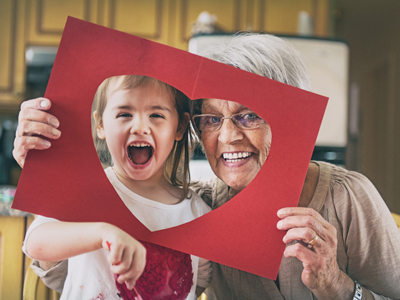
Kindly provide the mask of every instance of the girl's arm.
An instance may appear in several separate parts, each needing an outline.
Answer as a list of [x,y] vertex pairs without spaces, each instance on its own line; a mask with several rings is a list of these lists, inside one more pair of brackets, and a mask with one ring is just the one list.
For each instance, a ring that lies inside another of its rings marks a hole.
[[49,222],[39,226],[31,232],[26,241],[26,249],[28,254],[33,258],[42,261],[58,261],[66,259],[70,257],[97,250],[103,248],[109,251],[107,258],[110,264],[110,268],[113,273],[119,274],[118,281],[121,285],[124,281],[128,288],[132,288],[143,271],[145,266],[146,258],[146,250],[139,242],[123,231],[113,225],[105,223],[80,223],[58,222]]

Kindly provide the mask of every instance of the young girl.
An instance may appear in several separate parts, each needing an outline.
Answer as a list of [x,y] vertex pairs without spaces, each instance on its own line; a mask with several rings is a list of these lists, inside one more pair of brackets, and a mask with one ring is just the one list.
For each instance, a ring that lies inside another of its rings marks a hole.
[[[152,231],[173,227],[190,221],[210,211],[209,207],[194,193],[188,187],[189,175],[188,170],[190,134],[189,122],[190,118],[188,101],[184,95],[170,86],[152,78],[138,75],[112,77],[105,80],[98,89],[93,106],[93,128],[95,145],[108,178],[127,207],[140,221]],[[26,254],[37,260],[50,262],[68,259],[68,273],[61,299],[134,299],[132,295],[125,296],[126,288],[133,289],[141,295],[143,299],[196,299],[196,292],[200,293],[209,284],[211,272],[211,262],[148,243],[144,243],[147,249],[147,265],[146,261],[146,250],[142,244],[115,226],[105,223],[69,223],[39,216],[31,225],[26,235],[23,249]],[[183,168],[179,165],[183,159]]]

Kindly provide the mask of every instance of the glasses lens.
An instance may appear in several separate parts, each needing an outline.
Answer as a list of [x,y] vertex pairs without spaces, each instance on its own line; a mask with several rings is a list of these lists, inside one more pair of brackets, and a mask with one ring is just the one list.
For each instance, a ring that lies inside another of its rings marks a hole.
[[256,128],[266,123],[265,122],[265,121],[256,114],[252,112],[250,113],[240,114],[234,115],[233,114],[232,119],[239,128],[244,129],[249,129]]
[[197,126],[200,131],[212,131],[216,130],[220,127],[222,119],[220,117],[213,115],[200,115],[196,117],[195,118],[195,122]]

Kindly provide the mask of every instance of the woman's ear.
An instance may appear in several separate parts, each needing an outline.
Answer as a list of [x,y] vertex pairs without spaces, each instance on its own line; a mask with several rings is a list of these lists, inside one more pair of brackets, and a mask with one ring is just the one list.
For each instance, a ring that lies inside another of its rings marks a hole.
[[184,120],[179,122],[179,123],[175,138],[176,141],[180,141],[182,139],[185,132],[187,128],[188,125],[189,127],[190,118],[190,114],[186,112],[185,112],[184,116]]
[[[99,139],[105,139],[105,135],[103,126],[104,125],[100,124],[96,126],[97,135]],[[94,111],[93,113],[93,117],[95,121],[95,124],[98,124],[99,118],[97,111]]]

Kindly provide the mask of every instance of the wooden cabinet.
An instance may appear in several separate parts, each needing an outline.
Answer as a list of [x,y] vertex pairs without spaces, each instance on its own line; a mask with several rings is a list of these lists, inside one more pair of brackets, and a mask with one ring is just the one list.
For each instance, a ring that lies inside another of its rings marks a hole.
[[191,34],[192,23],[202,11],[206,11],[217,16],[217,20],[218,27],[227,32],[246,31],[267,32],[277,34],[297,35],[298,17],[300,11],[306,11],[314,21],[314,27],[315,35],[323,37],[327,37],[329,33],[329,20],[330,0],[226,0],[204,0],[200,1],[196,0],[174,0],[172,9],[176,18],[176,23],[170,27],[174,32],[170,45],[183,49],[187,49],[187,44]]
[[15,300],[19,300],[22,298],[23,278],[23,266],[24,256],[21,250],[25,232],[25,217],[0,216],[0,299]]
[[193,23],[202,11],[206,11],[217,16],[219,29],[229,32],[247,30],[285,34],[297,34],[298,15],[300,11],[305,11],[314,19],[316,36],[328,36],[330,0],[193,0],[41,0],[0,0],[0,113],[9,110],[18,110],[20,102],[25,99],[25,53],[26,47],[35,45],[44,46],[58,46],[67,17],[71,16],[122,31],[185,50],[187,49]]
[[95,1],[77,0],[70,0],[66,1],[60,0],[31,0],[26,3],[27,23],[28,21],[26,43],[28,45],[45,45],[58,46],[66,20],[68,15],[81,19],[91,21],[90,18],[92,15],[91,11],[92,7],[90,4]]
[[19,17],[24,12],[24,1],[20,0],[1,0],[0,3],[0,112],[5,113],[17,111],[25,89],[25,70],[24,57],[25,53],[24,42],[24,33],[25,19]]
[[71,0],[67,1],[63,0],[31,0],[28,5],[29,21],[27,43],[31,45],[58,45],[60,40],[65,23],[68,16],[74,17],[111,28],[149,39],[167,44],[168,42],[168,33],[170,0]]

